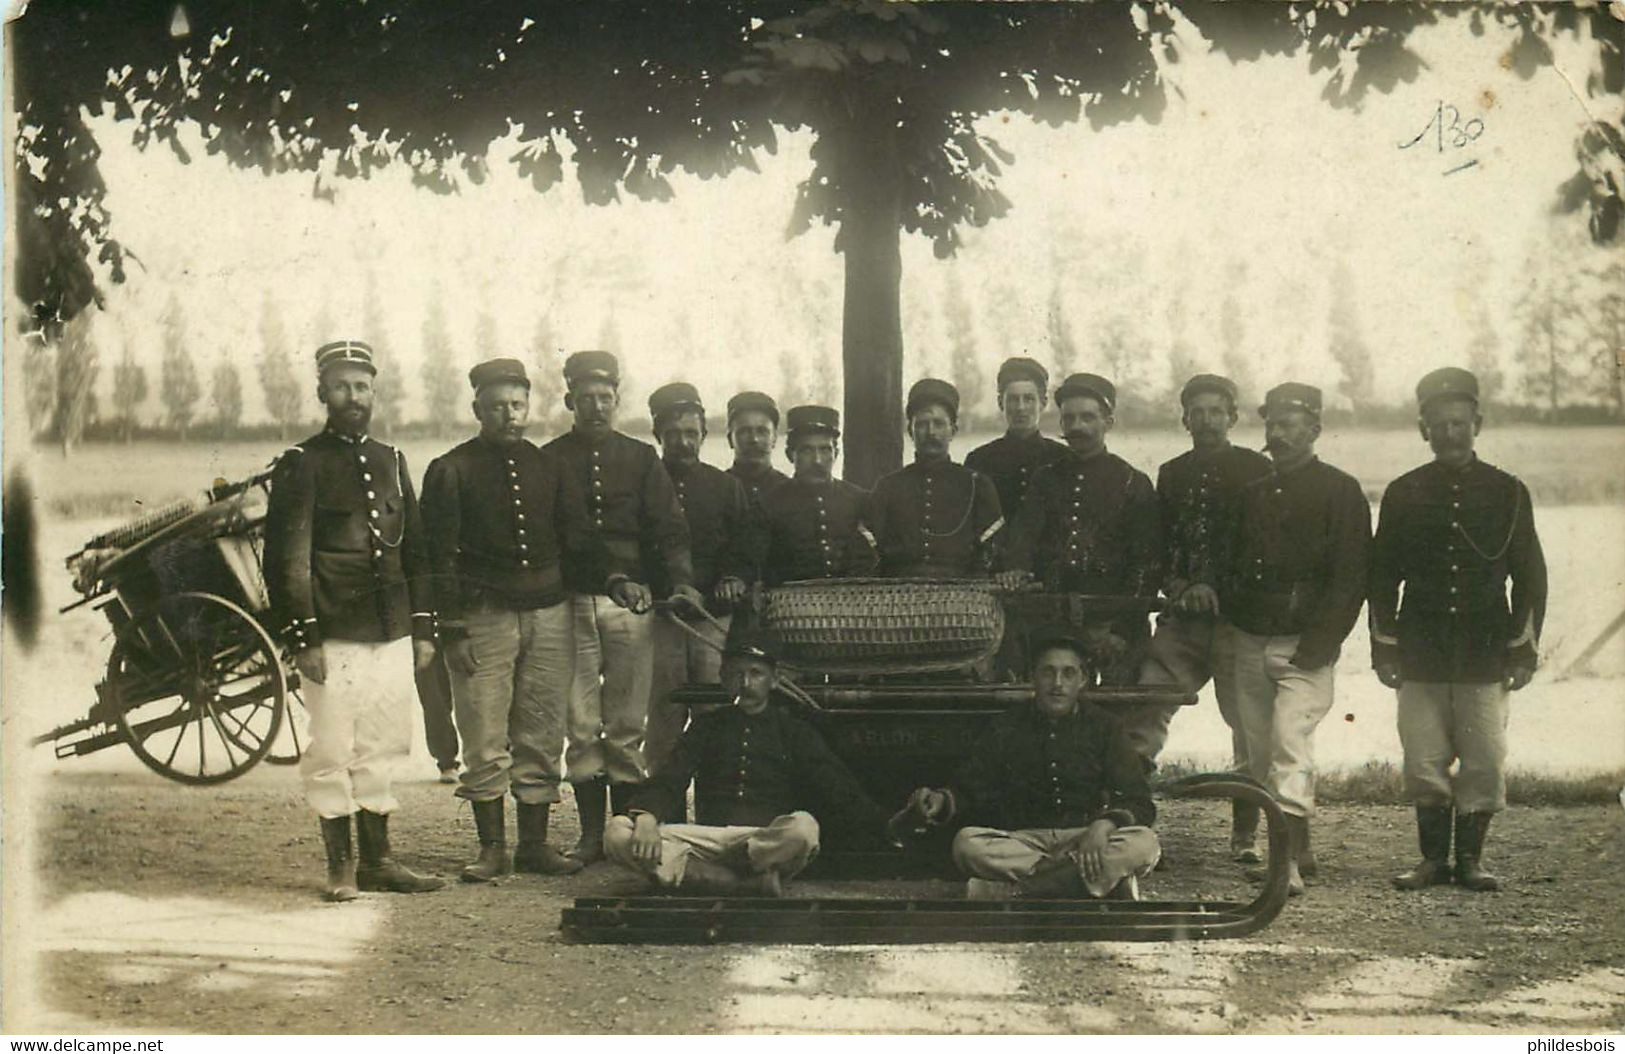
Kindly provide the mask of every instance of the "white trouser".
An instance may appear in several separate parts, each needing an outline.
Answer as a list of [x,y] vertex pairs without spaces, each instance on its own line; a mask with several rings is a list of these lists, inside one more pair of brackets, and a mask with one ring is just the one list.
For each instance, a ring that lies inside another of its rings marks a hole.
[[[1406,793],[1417,806],[1451,806],[1464,813],[1497,812],[1506,808],[1505,762],[1507,754],[1508,691],[1502,683],[1461,683],[1415,682],[1406,680],[1398,691],[1398,727],[1404,754],[1403,774]],[[1452,778],[1449,767],[1459,759],[1459,769]]]
[[[1089,828],[1003,830],[974,826],[960,829],[952,844],[952,857],[961,871],[974,878],[1020,886],[1045,860],[1070,854],[1077,848]],[[1085,888],[1094,897],[1103,897],[1127,876],[1148,877],[1160,857],[1160,842],[1150,827],[1130,826],[1113,830],[1108,836],[1102,874],[1092,881],[1084,876],[1081,861],[1074,859]]]
[[322,644],[326,668],[326,681],[320,685],[304,679],[301,691],[309,715],[308,736],[299,766],[308,803],[324,818],[348,816],[360,809],[379,814],[390,814],[398,804],[391,787],[394,764],[409,755],[417,706],[413,673],[413,648],[410,636],[387,642],[363,642],[329,639]]
[[634,821],[623,814],[612,817],[605,829],[604,853],[613,862],[646,875],[665,888],[680,887],[690,856],[710,861],[737,854],[742,843],[750,873],[760,873],[774,867],[786,880],[801,872],[819,850],[819,827],[815,818],[802,810],[777,816],[766,826],[710,826],[684,823],[660,824],[661,860],[653,864],[636,861],[631,850]]
[[566,762],[566,778],[575,784],[607,775],[614,784],[639,783],[646,777],[643,746],[653,667],[651,634],[654,615],[634,613],[617,605],[607,596],[580,594],[570,596],[574,658],[574,672],[568,705]]
[[1298,635],[1265,636],[1248,633],[1224,622],[1218,631],[1228,636],[1234,682],[1234,696],[1243,734],[1249,774],[1269,789],[1287,814],[1310,817],[1314,812],[1314,733],[1332,707],[1334,695],[1334,662],[1314,670],[1303,670],[1290,662],[1298,647]]

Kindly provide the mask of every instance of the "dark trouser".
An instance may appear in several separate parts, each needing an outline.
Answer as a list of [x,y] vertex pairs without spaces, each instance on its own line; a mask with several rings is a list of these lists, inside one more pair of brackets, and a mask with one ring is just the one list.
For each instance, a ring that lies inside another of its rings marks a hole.
[[438,651],[433,661],[427,669],[415,670],[415,685],[423,716],[427,747],[440,769],[456,768],[458,764],[459,742],[452,714],[452,698],[449,675],[443,656]]

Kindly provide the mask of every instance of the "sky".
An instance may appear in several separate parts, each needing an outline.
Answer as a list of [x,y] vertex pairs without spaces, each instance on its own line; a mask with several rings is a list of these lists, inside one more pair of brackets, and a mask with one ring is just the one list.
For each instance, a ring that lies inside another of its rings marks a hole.
[[[1427,65],[1416,82],[1348,111],[1326,106],[1302,56],[1234,66],[1220,56],[1192,54],[1171,71],[1179,90],[1162,119],[1094,132],[1084,123],[1049,129],[1019,116],[989,116],[984,127],[1016,156],[999,183],[1013,204],[1009,216],[967,233],[958,257],[939,262],[923,238],[904,238],[905,381],[948,370],[949,335],[944,309],[951,279],[966,295],[986,376],[1005,355],[1026,353],[1051,362],[1045,323],[1055,288],[1081,350],[1078,368],[1099,368],[1093,342],[1114,327],[1130,334],[1139,353],[1130,380],[1151,395],[1167,386],[1167,348],[1181,336],[1203,367],[1220,366],[1222,306],[1232,297],[1259,388],[1289,377],[1322,384],[1334,404],[1337,372],[1326,351],[1332,287],[1337,280],[1377,361],[1376,394],[1399,401],[1429,367],[1462,361],[1478,315],[1489,320],[1509,364],[1519,335],[1512,306],[1531,278],[1553,267],[1590,268],[1625,248],[1595,249],[1584,237],[1583,216],[1551,217],[1557,186],[1574,170],[1573,141],[1589,114],[1617,116],[1621,100],[1584,98],[1588,53],[1559,49],[1559,64],[1524,82],[1499,62],[1509,40],[1493,31],[1478,39],[1457,19],[1412,37]],[[585,206],[571,176],[544,195],[516,176],[498,142],[488,184],[443,197],[410,187],[404,167],[366,181],[325,181],[333,200],[315,198],[310,174],[266,177],[202,155],[182,165],[162,146],[143,152],[130,145],[129,128],[104,117],[96,125],[116,234],[141,260],[95,322],[105,386],[124,348],[147,366],[156,392],[160,315],[173,296],[181,305],[202,377],[225,355],[243,364],[247,421],[264,418],[252,367],[262,305],[271,300],[303,359],[324,339],[352,335],[384,345],[407,372],[408,400],[416,399],[419,337],[430,297],[445,303],[462,366],[499,354],[527,356],[540,319],[559,350],[616,343],[626,364],[628,401],[677,376],[694,381],[715,407],[741,386],[787,394],[784,364],[796,362],[803,396],[809,375],[839,363],[841,268],[828,227],[785,238],[795,186],[808,170],[809,137],[789,134],[760,170],[708,181],[678,175],[675,202]],[[1443,105],[1483,127],[1468,147],[1438,149],[1436,135],[1404,150]],[[385,332],[360,331],[367,282],[376,283]],[[485,311],[495,320],[496,347],[475,347],[475,320]]]

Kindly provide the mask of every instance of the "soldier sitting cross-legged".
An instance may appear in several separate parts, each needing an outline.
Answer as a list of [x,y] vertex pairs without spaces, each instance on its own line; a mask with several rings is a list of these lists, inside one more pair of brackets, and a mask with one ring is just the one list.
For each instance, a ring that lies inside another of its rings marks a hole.
[[1150,827],[1156,815],[1142,764],[1114,717],[1079,697],[1087,682],[1086,646],[1067,628],[1036,634],[1032,642],[1034,697],[997,717],[955,779],[945,789],[920,788],[913,795],[913,808],[929,825],[960,824],[952,846],[954,862],[969,877],[966,894],[970,899],[999,899],[1013,895],[1047,899],[1112,896],[1138,900],[1138,879],[1150,873],[1160,857],[1159,841]]
[[[609,859],[646,877],[658,888],[690,892],[779,896],[783,881],[799,873],[819,851],[820,824],[815,814],[835,814],[855,831],[882,833],[889,817],[871,800],[816,730],[772,697],[778,682],[776,641],[768,630],[740,630],[736,624],[725,649],[724,681],[735,695],[735,703],[695,717],[662,771],[637,789],[625,814],[613,816],[606,829],[604,849]],[[695,788],[695,823],[659,823],[659,816],[678,814],[691,779]]]

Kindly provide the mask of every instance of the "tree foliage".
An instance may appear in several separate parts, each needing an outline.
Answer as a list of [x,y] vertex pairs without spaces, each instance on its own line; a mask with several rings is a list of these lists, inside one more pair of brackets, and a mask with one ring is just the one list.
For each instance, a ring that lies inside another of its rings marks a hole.
[[95,384],[100,370],[98,349],[90,333],[91,315],[87,313],[77,317],[59,331],[55,350],[56,358],[55,409],[53,417],[53,432],[65,453],[70,451],[80,442],[87,424],[96,416]]
[[454,357],[453,344],[440,291],[437,286],[430,293],[421,332],[421,375],[426,419],[438,434],[447,434],[463,424],[465,414],[458,412],[463,392],[462,378]]
[[196,413],[196,404],[203,393],[187,336],[184,318],[179,301],[172,295],[161,319],[162,341],[162,356],[160,372],[160,396],[168,423],[177,430],[180,438],[184,440]]
[[222,356],[212,372],[209,398],[213,408],[213,420],[218,428],[220,437],[224,439],[239,427],[243,413],[243,395],[241,375],[236,362],[229,356]]
[[112,403],[119,422],[121,438],[126,444],[130,441],[138,408],[149,396],[148,382],[145,368],[135,359],[127,342],[123,354],[113,372]]
[[268,416],[277,424],[280,441],[288,442],[292,427],[304,418],[303,408],[306,388],[300,382],[290,357],[290,350],[279,307],[268,293],[262,303],[259,323],[260,347],[256,368]]

